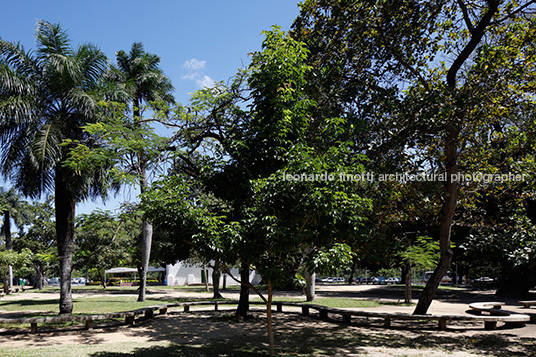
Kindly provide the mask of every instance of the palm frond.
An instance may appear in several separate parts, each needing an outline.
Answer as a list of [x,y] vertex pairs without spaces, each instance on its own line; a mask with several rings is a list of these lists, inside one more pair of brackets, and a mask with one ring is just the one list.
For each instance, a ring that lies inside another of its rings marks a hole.
[[35,134],[34,139],[31,144],[31,156],[35,164],[41,170],[46,170],[46,166],[53,166],[58,162],[61,157],[61,134],[56,131],[54,125],[51,123],[47,123]]
[[83,88],[89,90],[94,89],[99,81],[108,70],[109,66],[109,61],[105,54],[100,51],[97,46],[90,44],[86,44],[79,47],[75,55],[76,60],[81,64],[81,68],[83,81]]
[[73,52],[70,46],[70,41],[65,31],[62,30],[59,24],[52,24],[43,20],[38,20],[37,27],[36,38],[38,45],[38,58],[45,60],[49,55],[57,54],[69,56],[73,54]]
[[24,46],[18,42],[14,43],[0,40],[0,62],[18,73],[27,77],[32,77],[32,78],[40,72],[40,64],[38,60],[34,58],[31,51],[25,51]]

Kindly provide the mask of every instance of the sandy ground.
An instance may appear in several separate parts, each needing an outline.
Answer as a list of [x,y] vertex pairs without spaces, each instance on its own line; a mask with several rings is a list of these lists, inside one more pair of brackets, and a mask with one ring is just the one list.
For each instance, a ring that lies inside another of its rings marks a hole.
[[[533,341],[536,337],[536,324],[528,324],[525,328],[505,329],[500,326],[496,331],[485,331],[482,324],[450,323],[446,332],[437,330],[435,323],[424,325],[414,322],[393,322],[392,328],[386,329],[381,327],[381,322],[358,320],[347,326],[337,321],[322,321],[314,316],[305,317],[292,313],[292,308],[285,308],[286,313],[274,315],[275,323],[276,343],[296,347],[300,355],[322,355],[329,354],[353,356],[453,356],[457,357],[493,355],[525,356],[536,352],[533,346],[526,350],[526,341]],[[133,326],[113,323],[109,325],[96,323],[95,330],[91,332],[78,328],[49,329],[32,335],[28,330],[17,331],[0,329],[0,357],[7,348],[30,351],[49,346],[96,346],[86,355],[103,356],[126,356],[138,350],[138,355],[205,355],[205,346],[213,346],[209,351],[217,351],[222,342],[228,350],[235,342],[257,347],[265,352],[266,344],[264,314],[259,307],[254,320],[240,323],[230,319],[231,310],[215,312],[199,308],[190,313],[173,311],[168,315],[146,320],[142,319]],[[481,301],[504,301],[508,304],[503,308],[512,312],[529,313],[536,321],[536,309],[524,309],[519,306],[516,299],[499,299],[489,291],[459,293],[449,292],[442,293],[432,304],[429,313],[436,314],[465,314],[470,302]],[[338,297],[396,302],[403,302],[403,296],[393,296],[393,290],[382,287],[366,285],[356,286],[339,285],[331,286],[317,286],[317,297]],[[207,297],[207,294],[185,291],[153,290],[149,296],[161,298],[192,298]],[[370,311],[399,312],[413,312],[413,306],[383,305],[365,310]],[[3,297],[2,301],[14,299],[50,299],[52,294],[26,293]],[[352,342],[339,347],[332,336],[352,335]],[[115,353],[104,353],[108,346],[126,346]],[[238,292],[223,292],[225,298],[238,299]],[[279,296],[298,297],[300,293],[280,293]],[[168,347],[176,344],[194,346],[180,349]],[[88,294],[73,294],[76,297]],[[0,310],[0,316],[7,315]],[[327,346],[325,351],[321,346]]]

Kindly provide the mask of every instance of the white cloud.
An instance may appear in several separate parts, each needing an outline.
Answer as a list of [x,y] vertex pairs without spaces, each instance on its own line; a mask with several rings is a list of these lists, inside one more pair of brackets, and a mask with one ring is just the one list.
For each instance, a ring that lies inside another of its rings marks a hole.
[[205,74],[201,80],[197,80],[196,78],[196,83],[200,86],[204,88],[206,87],[211,88],[214,86],[215,82],[212,78],[206,75]]
[[181,76],[181,79],[194,81],[198,87],[202,88],[209,87],[213,87],[215,82],[212,78],[205,74],[203,70],[205,69],[206,65],[206,61],[193,58],[186,61],[182,66],[187,72],[185,75]]
[[193,59],[188,60],[184,63],[183,67],[191,71],[199,71],[204,69],[206,65],[206,61],[202,60],[204,61],[197,60],[196,58],[191,58]]

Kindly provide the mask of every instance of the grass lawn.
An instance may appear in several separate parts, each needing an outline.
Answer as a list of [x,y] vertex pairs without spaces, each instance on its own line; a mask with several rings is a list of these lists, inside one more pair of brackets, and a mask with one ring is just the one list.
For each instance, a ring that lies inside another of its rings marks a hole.
[[[96,293],[119,292],[136,294],[138,287],[136,286],[126,286],[122,287],[114,286],[109,286],[105,288],[101,285],[92,285],[88,286],[80,285],[72,285],[72,293],[87,293],[89,292]],[[188,285],[174,286],[156,285],[154,286],[148,286],[148,290],[164,291],[169,290],[173,291],[174,290],[189,291],[199,293],[205,293],[210,294],[213,292],[206,292],[205,287],[200,285]],[[28,290],[34,293],[56,293],[60,292],[60,288],[53,286],[49,286],[40,291],[36,289]]]

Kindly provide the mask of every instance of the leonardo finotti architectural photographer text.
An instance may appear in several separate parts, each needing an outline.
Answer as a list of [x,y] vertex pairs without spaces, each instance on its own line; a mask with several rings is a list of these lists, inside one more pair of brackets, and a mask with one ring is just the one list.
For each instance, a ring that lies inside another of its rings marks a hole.
[[[383,174],[378,174],[371,172],[363,172],[354,174],[346,173],[329,173],[325,172],[317,174],[308,173],[295,174],[284,172],[282,176],[284,181],[303,182],[311,182],[315,181],[320,182],[336,181],[349,182],[367,182],[372,183],[376,181],[381,182],[389,181],[406,182],[446,182],[448,177],[447,173],[437,174],[415,174],[405,173]],[[479,173],[459,173],[451,175],[452,182],[467,183],[471,182],[496,183],[502,183],[511,181],[518,182],[527,180],[528,174],[510,173]]]

